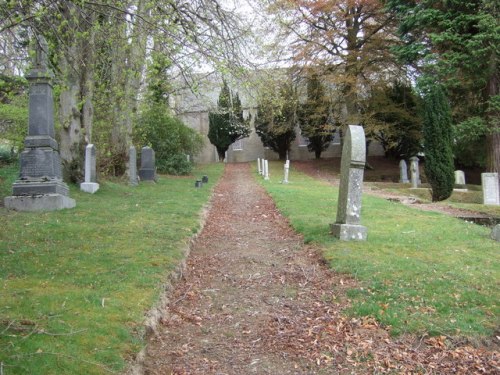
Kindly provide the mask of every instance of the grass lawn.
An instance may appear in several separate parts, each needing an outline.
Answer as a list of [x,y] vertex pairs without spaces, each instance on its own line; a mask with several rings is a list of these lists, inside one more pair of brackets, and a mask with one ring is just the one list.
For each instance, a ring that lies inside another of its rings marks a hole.
[[[71,196],[78,203],[75,209],[43,213],[19,213],[0,207],[0,360],[2,374],[98,374],[119,372],[126,366],[126,362],[144,346],[142,321],[145,312],[151,308],[157,299],[168,274],[183,257],[183,249],[191,236],[199,230],[199,213],[211,194],[211,189],[223,171],[222,165],[199,166],[195,176],[209,175],[209,184],[201,189],[194,189],[194,178],[171,177],[161,176],[158,184],[144,183],[136,187],[110,182],[103,182],[99,191],[93,195],[80,192],[77,187],[71,186]],[[17,167],[0,167],[0,199],[11,193],[11,184],[19,171]]]
[[293,161],[289,179],[290,184],[285,185],[280,183],[283,176],[282,162],[274,162],[270,164],[272,181],[260,181],[274,199],[278,207],[297,231],[303,234],[305,241],[315,243],[323,249],[325,257],[334,271],[350,275],[359,281],[360,286],[347,292],[353,306],[348,313],[357,316],[372,316],[391,329],[391,333],[442,334],[479,338],[491,336],[499,326],[500,276],[500,245],[489,238],[491,229],[457,219],[438,213],[421,211],[380,198],[364,195],[361,221],[368,229],[368,240],[364,242],[342,242],[329,235],[329,224],[335,222],[338,190],[324,182],[312,178],[293,170]]

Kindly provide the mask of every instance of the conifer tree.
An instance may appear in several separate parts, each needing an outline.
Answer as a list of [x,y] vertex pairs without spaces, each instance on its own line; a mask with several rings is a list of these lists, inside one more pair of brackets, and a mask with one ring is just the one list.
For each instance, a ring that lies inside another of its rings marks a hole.
[[316,159],[320,159],[322,152],[327,149],[333,139],[334,127],[330,120],[329,111],[330,113],[330,102],[321,83],[317,74],[312,74],[307,83],[307,99],[305,103],[300,106],[299,115],[299,125],[303,136],[308,138],[309,142],[307,146],[309,151],[314,152]]
[[208,137],[210,141],[216,148],[220,160],[224,160],[226,152],[231,144],[238,140],[249,136],[251,131],[248,123],[243,120],[243,112],[241,106],[241,102],[238,94],[234,95],[230,90],[225,79],[219,96],[217,110],[209,113],[209,128]]
[[441,201],[450,197],[453,190],[454,180],[454,166],[452,148],[452,125],[450,108],[445,94],[443,88],[439,85],[432,85],[428,90],[424,97],[424,112],[423,117],[424,139],[425,161],[425,173],[432,189],[432,201]]

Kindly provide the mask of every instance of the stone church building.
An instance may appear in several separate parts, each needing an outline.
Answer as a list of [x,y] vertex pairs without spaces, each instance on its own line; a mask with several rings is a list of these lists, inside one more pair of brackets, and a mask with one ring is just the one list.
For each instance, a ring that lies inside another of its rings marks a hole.
[[[208,112],[216,109],[218,97],[222,86],[222,81],[214,79],[204,79],[199,81],[196,95],[191,89],[183,89],[170,97],[170,106],[174,112],[186,125],[202,134],[204,138],[203,150],[193,158],[196,163],[209,163],[218,161],[217,149],[210,142],[208,138],[209,124]],[[251,133],[249,137],[237,141],[230,146],[227,153],[226,161],[230,163],[255,161],[259,158],[264,158],[268,160],[278,160],[278,154],[271,149],[264,146],[260,138],[257,134],[253,123],[257,111],[255,98],[246,89],[238,89],[238,94],[242,103],[244,118],[251,117]],[[297,125],[295,139],[292,143],[289,153],[289,160],[306,160],[315,158],[314,152],[310,152],[307,147],[307,140],[301,134],[300,129]],[[337,132],[334,138],[327,150],[323,151],[321,158],[341,157],[341,146],[339,136]],[[383,150],[381,146],[372,142],[368,151],[370,155],[383,155]]]

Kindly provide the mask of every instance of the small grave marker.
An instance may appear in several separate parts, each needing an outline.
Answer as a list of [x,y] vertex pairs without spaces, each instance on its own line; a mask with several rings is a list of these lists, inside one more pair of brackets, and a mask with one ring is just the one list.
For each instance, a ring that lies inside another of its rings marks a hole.
[[136,149],[134,146],[130,146],[129,151],[129,185],[135,186],[138,184],[137,167],[137,154]]
[[488,205],[500,205],[499,186],[498,173],[481,173],[481,177],[483,192],[483,204]]
[[408,175],[407,164],[405,160],[403,159],[402,159],[399,164],[400,174],[400,183],[409,183]]
[[80,184],[80,189],[85,192],[92,194],[99,190],[99,185],[96,181],[96,155],[95,146],[92,144],[87,144],[85,151],[85,182]]
[[155,154],[153,149],[149,147],[143,147],[141,154],[141,167],[139,171],[139,174],[141,181],[156,181],[157,178],[156,173],[155,158]]

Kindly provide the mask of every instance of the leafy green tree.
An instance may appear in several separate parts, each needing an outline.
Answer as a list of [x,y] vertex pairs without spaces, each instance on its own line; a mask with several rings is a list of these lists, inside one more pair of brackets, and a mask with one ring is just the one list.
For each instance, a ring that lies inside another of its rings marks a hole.
[[203,143],[201,135],[197,132],[183,124],[181,120],[171,115],[163,104],[159,103],[153,103],[139,116],[138,121],[139,126],[135,126],[135,143],[141,146],[148,145],[155,151],[156,164],[159,172],[167,173],[176,175],[190,173],[193,164],[187,162],[187,155],[196,155],[201,150]]
[[391,84],[382,83],[372,88],[369,96],[363,109],[363,123],[366,129],[367,135],[371,138],[378,141],[384,149],[386,157],[402,158],[407,159],[421,151],[422,145],[422,124],[421,117],[419,113],[420,107],[420,100],[418,96],[410,85],[399,81],[396,81]]
[[[486,166],[489,171],[500,172],[500,106],[498,61],[500,41],[500,7],[497,0],[441,0],[425,1],[403,0],[388,0],[388,7],[400,20],[400,33],[404,44],[397,49],[399,56],[406,62],[435,81],[445,84],[451,104],[454,123],[463,124],[462,129],[468,129],[473,124],[475,137],[481,133],[482,143],[486,145]],[[462,145],[468,141],[466,137],[461,139]],[[463,136],[467,135],[462,131],[458,131]]]
[[443,89],[440,85],[432,85],[427,90],[424,96],[423,117],[425,161],[425,173],[432,189],[432,201],[439,201],[444,200],[451,196],[454,184],[454,167],[452,147],[452,125],[451,114],[448,102]]
[[270,90],[267,88],[265,92],[260,92],[260,96],[258,106],[258,113],[255,120],[255,128],[265,147],[270,147],[273,151],[277,152],[281,160],[285,160],[291,144],[296,137],[295,129],[297,124],[297,106],[298,102],[296,89],[291,82],[280,82],[277,86]]
[[226,152],[231,144],[238,140],[249,136],[251,131],[249,124],[244,119],[240,100],[238,94],[234,95],[229,88],[226,81],[224,80],[218,101],[217,112],[209,112],[209,128],[208,137],[210,141],[216,148],[220,160],[224,160]]
[[26,90],[27,84],[24,78],[0,74],[0,140],[7,141],[11,149],[10,158],[23,149],[23,142],[27,132],[28,124],[28,96]]
[[322,152],[328,148],[333,138],[335,128],[330,117],[331,104],[323,86],[321,83],[317,74],[312,74],[309,78],[307,84],[307,100],[299,106],[298,119],[299,117],[299,125],[303,136],[307,137],[309,141],[307,146],[309,151],[314,152],[316,159],[320,159]]

